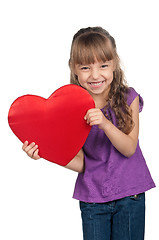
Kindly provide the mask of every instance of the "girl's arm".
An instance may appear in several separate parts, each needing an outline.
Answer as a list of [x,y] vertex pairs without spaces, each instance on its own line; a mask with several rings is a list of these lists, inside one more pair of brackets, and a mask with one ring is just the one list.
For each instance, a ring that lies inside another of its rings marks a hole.
[[84,154],[82,148],[78,153],[65,167],[69,169],[80,173],[84,172]]
[[139,98],[138,95],[132,103],[130,107],[132,110],[132,116],[134,123],[134,127],[133,129],[128,135],[124,133],[112,124],[103,114],[100,109],[89,109],[86,115],[85,118],[90,125],[98,125],[99,128],[103,129],[103,130],[116,149],[126,157],[131,157],[135,152],[138,140],[139,130]]

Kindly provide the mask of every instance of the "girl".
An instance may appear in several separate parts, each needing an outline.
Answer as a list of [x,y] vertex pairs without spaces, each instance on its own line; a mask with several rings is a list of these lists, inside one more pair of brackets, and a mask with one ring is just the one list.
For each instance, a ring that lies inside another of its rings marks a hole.
[[[132,88],[128,87],[125,81],[123,72],[120,66],[120,60],[116,50],[116,46],[114,38],[105,30],[100,27],[89,28],[78,30],[73,39],[69,63],[71,71],[71,83],[79,85],[87,90],[94,99],[96,108],[88,110],[84,118],[92,128],[88,137],[83,147],[77,155],[66,167],[79,172],[76,183],[73,197],[79,200],[83,225],[83,235],[85,240],[144,240],[145,213],[145,192],[155,186],[148,169],[140,148],[138,139],[139,131],[139,113],[142,109],[143,105],[143,100],[139,94]],[[33,143],[29,145],[26,141],[23,145],[23,149],[28,155],[34,159],[39,159],[38,150],[38,146]]]

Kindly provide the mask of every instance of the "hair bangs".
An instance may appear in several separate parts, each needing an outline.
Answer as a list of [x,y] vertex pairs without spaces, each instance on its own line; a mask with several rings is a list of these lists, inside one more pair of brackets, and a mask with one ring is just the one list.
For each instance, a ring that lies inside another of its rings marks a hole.
[[84,64],[93,64],[97,61],[105,62],[110,60],[114,59],[113,48],[109,39],[101,34],[97,33],[88,33],[90,34],[85,34],[81,36],[78,37],[75,41],[72,48],[72,56],[71,58],[73,65],[79,64],[83,65]]

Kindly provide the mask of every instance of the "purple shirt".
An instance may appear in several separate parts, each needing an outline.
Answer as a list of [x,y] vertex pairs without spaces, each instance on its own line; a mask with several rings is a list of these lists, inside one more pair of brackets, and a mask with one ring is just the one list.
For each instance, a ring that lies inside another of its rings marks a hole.
[[[106,135],[103,130],[99,129],[96,125],[91,128],[90,133],[83,147],[85,158],[85,169],[84,173],[79,173],[76,183],[73,198],[86,202],[106,202],[141,193],[142,193],[156,186],[152,179],[144,158],[139,145],[139,141],[138,140],[136,151],[132,157],[128,158],[123,155],[115,148]],[[128,92],[127,102],[129,106],[138,95],[139,97],[139,112],[141,112],[143,107],[143,99],[133,88],[129,88],[129,94]],[[107,114],[112,120],[114,125],[116,125],[116,118],[114,112],[109,108],[107,110]]]

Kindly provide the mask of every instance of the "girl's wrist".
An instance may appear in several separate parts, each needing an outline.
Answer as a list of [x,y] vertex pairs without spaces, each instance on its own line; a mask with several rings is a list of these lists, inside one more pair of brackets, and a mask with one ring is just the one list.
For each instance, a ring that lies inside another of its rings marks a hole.
[[105,122],[102,128],[102,129],[105,133],[107,136],[107,132],[110,131],[111,127],[111,123],[105,116]]

